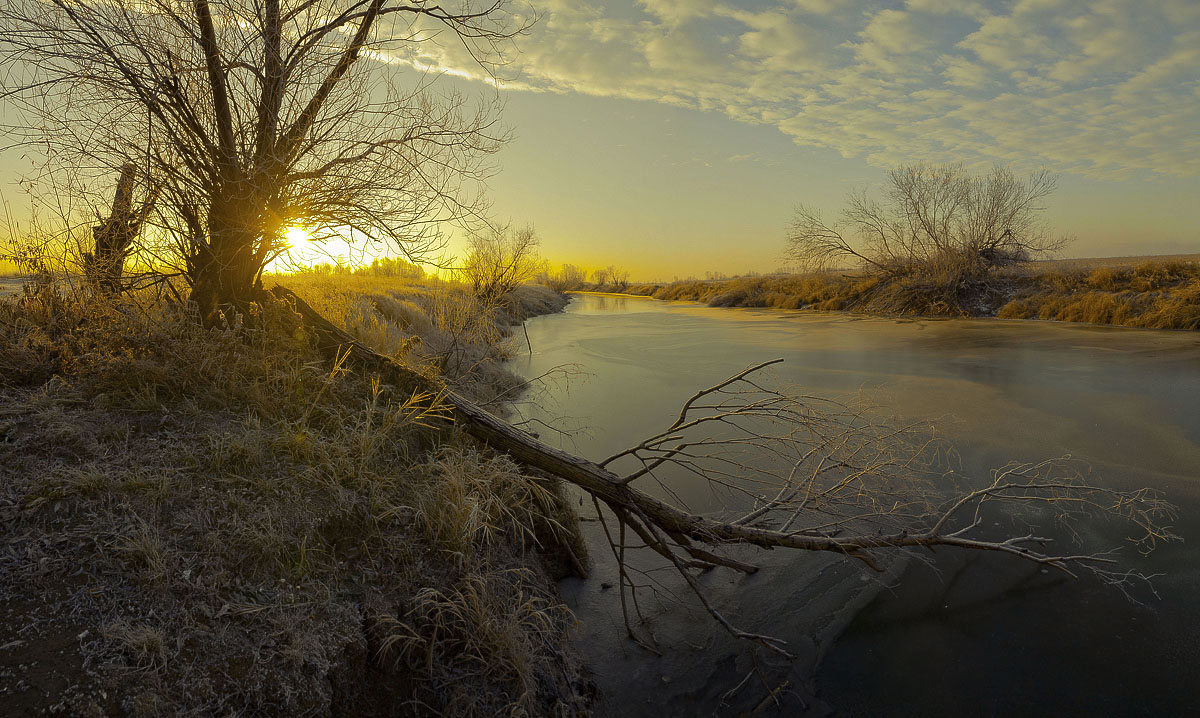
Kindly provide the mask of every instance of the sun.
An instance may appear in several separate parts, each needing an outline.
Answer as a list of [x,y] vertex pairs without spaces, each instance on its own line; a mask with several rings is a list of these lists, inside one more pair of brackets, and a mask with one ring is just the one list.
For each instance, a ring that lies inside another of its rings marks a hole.
[[299,247],[312,240],[313,238],[310,232],[303,228],[298,226],[290,226],[284,230],[283,235],[287,245],[290,247]]
[[319,227],[315,228],[301,224],[289,224],[280,226],[275,252],[265,269],[272,273],[288,273],[323,264],[346,265],[354,265],[354,257],[361,255],[351,243],[346,234],[338,228]]

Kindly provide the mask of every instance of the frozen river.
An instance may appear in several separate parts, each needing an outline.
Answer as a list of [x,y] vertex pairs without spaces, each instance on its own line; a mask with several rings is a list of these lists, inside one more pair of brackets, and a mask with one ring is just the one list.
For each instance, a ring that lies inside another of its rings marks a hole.
[[[767,685],[786,687],[765,711],[786,715],[820,714],[831,709],[846,715],[1182,714],[1195,712],[1200,663],[1200,397],[1200,335],[1032,322],[901,320],[818,313],[719,309],[636,298],[577,294],[566,313],[532,319],[527,326],[534,354],[514,360],[511,368],[532,378],[563,364],[581,372],[533,397],[549,421],[585,428],[565,440],[545,431],[543,438],[597,460],[667,426],[690,394],[758,361],[785,358],[773,370],[778,380],[802,386],[806,393],[836,398],[863,393],[889,414],[907,419],[933,419],[960,451],[963,470],[980,476],[1013,460],[1034,461],[1069,454],[1088,463],[1099,481],[1122,487],[1153,486],[1181,508],[1175,530],[1186,539],[1133,562],[1143,572],[1165,574],[1154,582],[1160,598],[1138,605],[1091,579],[1073,580],[1006,557],[939,552],[932,567],[911,561],[882,576],[835,557],[770,552],[760,561],[767,569],[747,578],[720,568],[704,578],[719,603],[742,627],[784,637],[801,658],[786,666],[731,641],[700,612],[663,601],[648,609],[663,657],[642,650],[623,636],[611,557],[596,522],[586,522],[595,569],[589,580],[565,580],[562,590],[582,623],[576,634],[605,695],[600,712],[611,715],[685,715],[739,712],[759,708]],[[754,679],[730,693],[750,673]]]

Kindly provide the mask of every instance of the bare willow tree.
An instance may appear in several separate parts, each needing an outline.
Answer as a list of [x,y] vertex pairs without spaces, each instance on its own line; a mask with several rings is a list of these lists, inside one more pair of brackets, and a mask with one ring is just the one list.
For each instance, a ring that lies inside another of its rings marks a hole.
[[461,43],[489,73],[504,62],[508,43],[528,27],[529,20],[510,10],[508,0],[466,0],[448,5],[393,0],[11,0],[0,7],[5,96],[20,112],[19,123],[6,129],[19,142],[41,146],[45,157],[42,179],[53,188],[74,170],[106,178],[132,162],[159,198],[146,230],[165,261],[176,264],[191,284],[191,297],[208,323],[219,321],[225,308],[243,306],[258,295],[262,268],[285,247],[281,233],[293,223],[358,242],[386,242],[410,258],[420,258],[439,246],[441,222],[476,218],[483,203],[474,185],[492,171],[487,158],[505,140],[494,99],[477,103],[453,92],[434,92],[438,71],[414,72],[406,84],[396,80],[423,42]]
[[535,278],[536,281],[558,292],[565,292],[579,289],[586,283],[587,273],[583,268],[572,264],[562,264],[559,272],[551,272],[548,265],[541,270]]
[[608,265],[607,267],[595,270],[594,275],[595,284],[600,285],[610,285],[621,290],[628,285],[629,271],[614,265]]
[[995,267],[1026,260],[1061,248],[1070,240],[1050,233],[1041,214],[1045,199],[1056,189],[1056,178],[1045,170],[1020,179],[1007,167],[995,166],[987,175],[972,175],[960,164],[939,166],[915,163],[888,171],[888,183],[881,199],[862,191],[852,193],[838,223],[828,224],[816,210],[802,205],[797,208],[787,236],[787,257],[815,270],[849,260],[886,274],[925,269],[944,269],[968,276],[982,276]]

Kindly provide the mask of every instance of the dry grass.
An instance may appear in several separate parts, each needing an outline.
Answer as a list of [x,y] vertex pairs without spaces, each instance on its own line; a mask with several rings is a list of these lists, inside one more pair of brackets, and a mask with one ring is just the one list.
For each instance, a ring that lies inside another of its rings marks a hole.
[[776,275],[709,281],[689,280],[663,285],[635,285],[628,289],[630,293],[662,299],[697,301],[716,307],[753,307],[828,311],[849,310],[886,314],[946,315],[954,316],[966,314],[958,295],[964,292],[955,279],[924,275],[915,275],[886,278],[859,272],[824,272],[804,275]]
[[566,298],[542,286],[523,285],[496,304],[484,304],[465,285],[428,278],[417,280],[383,280],[358,275],[332,277],[319,273],[286,275],[276,278],[324,315],[379,351],[421,368],[423,372],[440,374],[454,389],[485,405],[521,380],[501,366],[502,362],[524,349],[523,341],[516,338],[512,329],[527,317],[559,311],[566,305]]
[[[315,354],[295,316],[284,305],[266,305],[235,329],[205,332],[184,312],[145,294],[109,304],[56,288],[0,304],[0,526],[0,596],[43,600],[38,623],[87,627],[77,647],[100,691],[49,697],[43,708],[63,699],[77,713],[318,715],[390,713],[475,715],[572,713],[584,705],[577,672],[562,645],[568,615],[551,590],[548,572],[556,545],[577,542],[557,484],[525,475],[508,459],[486,454],[446,427],[438,399],[330,365]],[[438,299],[419,287],[358,287],[339,276],[339,289],[300,285],[310,299],[325,290],[325,311],[337,306],[347,326],[404,360],[430,368],[444,335],[455,334],[469,361],[495,361],[502,341],[479,329],[440,324],[461,320],[452,286]],[[384,314],[355,292],[369,289],[394,302]]]
[[984,279],[962,277],[952,271],[906,272],[887,277],[851,272],[831,272],[803,275],[777,275],[709,281],[688,280],[665,284],[642,284],[629,286],[627,293],[667,300],[698,301],[717,307],[764,307],[786,309],[845,310],[892,315],[949,316],[997,316],[1002,318],[1041,319],[1154,328],[1193,330],[1200,328],[1200,255],[1185,255],[1150,260],[1127,258],[1033,262],[999,271]]
[[744,277],[713,281],[687,280],[666,284],[635,284],[628,288],[627,293],[675,301],[695,301],[718,307],[765,307],[785,309],[798,309],[807,308],[829,310],[842,309],[856,302],[879,282],[873,277],[835,273],[820,273],[805,275],[776,275],[757,277]]
[[1127,269],[1146,264],[1169,263],[1178,262],[1195,264],[1200,261],[1200,254],[1192,253],[1190,254],[1158,255],[1140,255],[1111,257],[1077,258],[1045,260],[1029,263],[1030,267],[1036,270],[1042,269],[1066,271],[1079,270],[1089,271],[1100,268]]
[[1026,269],[1011,300],[999,309],[996,315],[1002,318],[1039,319],[1165,329],[1200,330],[1200,263],[1193,260],[1144,261],[1128,267],[1113,263],[1103,263],[1097,267],[1036,266]]

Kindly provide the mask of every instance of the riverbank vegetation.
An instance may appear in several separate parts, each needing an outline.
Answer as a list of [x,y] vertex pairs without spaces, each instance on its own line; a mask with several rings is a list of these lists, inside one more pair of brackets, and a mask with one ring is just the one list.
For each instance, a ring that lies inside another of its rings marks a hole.
[[1200,330],[1200,258],[1138,262],[1132,266],[1050,267],[1031,272],[1031,276],[996,313],[999,318],[1020,319],[1042,319],[1163,329]]
[[1169,259],[1135,258],[1128,260],[1082,260],[1021,263],[995,273],[980,294],[968,295],[967,301],[949,301],[943,284],[916,277],[882,277],[859,271],[828,271],[808,274],[752,276],[718,280],[686,280],[668,283],[635,283],[624,289],[626,293],[666,300],[701,302],[716,307],[760,307],[786,309],[837,310],[893,315],[1038,319],[1151,328],[1193,330],[1200,329],[1200,256],[1186,255]]
[[[19,712],[57,709],[76,714],[388,714],[392,712],[476,715],[572,713],[584,707],[588,688],[563,638],[570,618],[550,583],[581,553],[558,482],[532,474],[445,424],[449,409],[438,394],[384,384],[378,375],[351,370],[344,356],[326,362],[288,304],[264,302],[229,328],[205,330],[189,312],[146,291],[109,299],[55,284],[0,302],[0,524],[5,527],[0,544],[0,671],[8,707]],[[441,373],[455,389],[484,403],[520,382],[498,366],[514,350],[503,321],[562,307],[562,301],[548,291],[525,288],[501,320],[461,285],[382,282],[368,277],[336,278],[316,274],[279,278],[354,335],[421,372]]]

